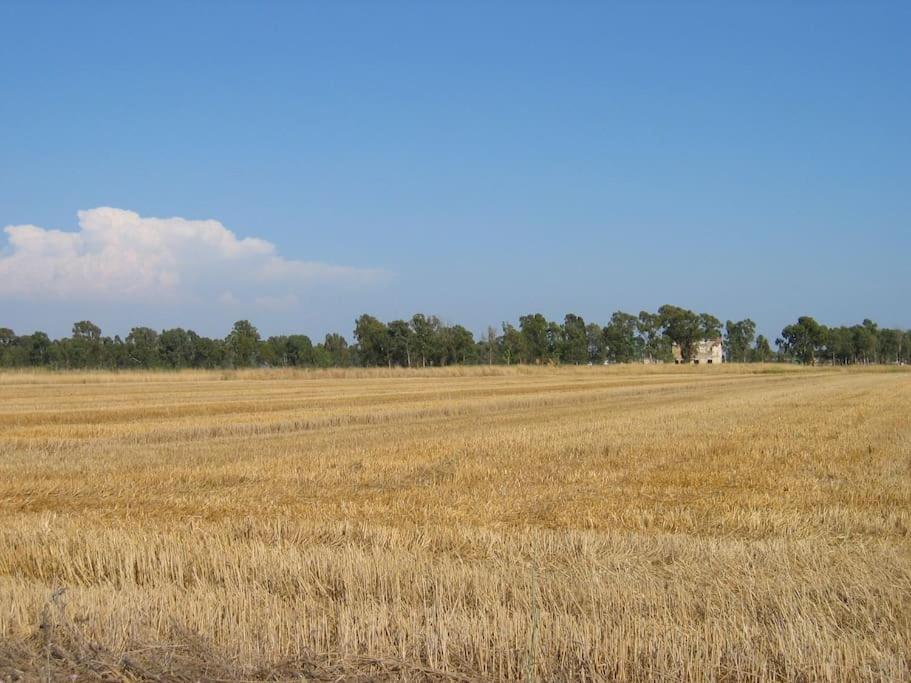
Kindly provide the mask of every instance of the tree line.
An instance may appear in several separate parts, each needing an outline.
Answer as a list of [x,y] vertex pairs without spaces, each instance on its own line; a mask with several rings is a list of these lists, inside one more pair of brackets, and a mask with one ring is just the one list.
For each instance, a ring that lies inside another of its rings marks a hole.
[[460,364],[588,364],[673,361],[672,348],[676,344],[684,361],[692,360],[699,340],[723,338],[725,358],[728,362],[792,361],[809,364],[906,363],[911,359],[911,332],[879,327],[869,319],[855,326],[825,327],[806,315],[784,328],[773,349],[767,337],[756,334],[756,324],[750,319],[722,322],[712,315],[666,304],[654,312],[642,311],[636,315],[617,310],[604,326],[569,312],[561,322],[550,321],[539,312],[521,316],[517,324],[503,323],[499,329],[490,326],[478,339],[462,325],[448,325],[434,315],[416,314],[409,318],[384,322],[366,313],[356,319],[351,344],[342,334],[332,333],[316,344],[304,333],[263,338],[248,320],[237,321],[225,338],[209,338],[179,327],[160,331],[147,327],[133,327],[125,338],[104,336],[100,328],[89,320],[74,323],[70,337],[53,339],[41,331],[19,336],[8,328],[0,328],[0,367],[45,367],[57,369],[111,369],[279,367],[427,367]]
[[881,328],[870,319],[865,319],[861,324],[850,326],[829,327],[819,324],[813,317],[801,316],[796,322],[785,327],[776,342],[783,355],[806,364],[827,363],[831,364],[882,363],[907,363],[911,358],[911,333],[897,329]]

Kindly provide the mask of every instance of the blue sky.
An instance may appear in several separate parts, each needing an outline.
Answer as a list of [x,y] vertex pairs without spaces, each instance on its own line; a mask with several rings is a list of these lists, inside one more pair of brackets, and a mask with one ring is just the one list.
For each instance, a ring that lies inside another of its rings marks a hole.
[[109,333],[126,333],[132,325],[185,326],[220,336],[237,318],[250,318],[266,333],[349,331],[361,311],[389,319],[425,310],[476,330],[538,310],[557,320],[570,311],[604,323],[617,308],[634,312],[671,302],[726,318],[752,317],[772,339],[785,323],[806,312],[832,325],[873,317],[882,325],[911,327],[908,259],[911,248],[911,3],[243,3],[4,3],[0,4],[0,226],[15,226],[0,237],[0,325],[65,335],[73,320],[89,317]]

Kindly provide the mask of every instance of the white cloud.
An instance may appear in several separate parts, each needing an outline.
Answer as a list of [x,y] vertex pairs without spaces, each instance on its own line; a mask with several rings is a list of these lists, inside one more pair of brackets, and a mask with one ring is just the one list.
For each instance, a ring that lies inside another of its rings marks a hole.
[[299,300],[296,294],[316,285],[365,286],[385,280],[389,274],[379,269],[365,269],[283,258],[271,242],[255,238],[239,238],[218,221],[142,217],[135,212],[105,207],[78,212],[79,231],[66,232],[29,225],[5,226],[9,247],[0,252],[0,298],[17,300],[159,302],[170,299],[216,301],[229,306],[247,298],[268,306],[288,306]]

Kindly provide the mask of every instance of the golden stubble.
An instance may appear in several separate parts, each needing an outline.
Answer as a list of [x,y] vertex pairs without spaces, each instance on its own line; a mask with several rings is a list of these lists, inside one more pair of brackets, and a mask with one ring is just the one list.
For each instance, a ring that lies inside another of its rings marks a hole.
[[461,368],[425,370],[252,371],[160,373],[3,373],[0,377],[0,632],[0,676],[162,678],[364,678],[901,680],[911,675],[911,372],[728,366],[707,368]]

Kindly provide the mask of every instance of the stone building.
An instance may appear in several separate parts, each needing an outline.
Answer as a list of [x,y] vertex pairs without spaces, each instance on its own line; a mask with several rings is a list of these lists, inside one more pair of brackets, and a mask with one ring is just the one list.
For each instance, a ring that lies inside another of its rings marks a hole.
[[[694,350],[693,357],[690,362],[693,364],[719,364],[723,362],[723,341],[721,337],[713,339],[707,339],[696,342]],[[684,362],[682,356],[681,349],[675,342],[672,346],[672,352],[675,364],[680,364]]]

